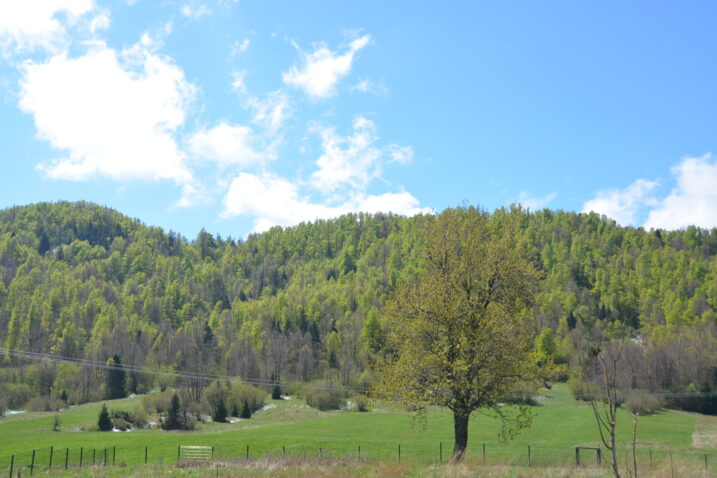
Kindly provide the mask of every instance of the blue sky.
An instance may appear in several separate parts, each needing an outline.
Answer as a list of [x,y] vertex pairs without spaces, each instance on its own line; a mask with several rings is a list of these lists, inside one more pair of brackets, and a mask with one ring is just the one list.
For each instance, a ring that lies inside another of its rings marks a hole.
[[468,201],[491,210],[517,201],[528,207],[600,212],[625,225],[670,228],[717,225],[717,118],[717,56],[712,25],[717,9],[713,2],[443,2],[214,0],[20,0],[0,3],[0,207],[43,201],[86,200],[113,207],[128,215],[193,238],[200,229],[238,238],[255,231],[358,211],[391,211],[408,215],[439,210]]

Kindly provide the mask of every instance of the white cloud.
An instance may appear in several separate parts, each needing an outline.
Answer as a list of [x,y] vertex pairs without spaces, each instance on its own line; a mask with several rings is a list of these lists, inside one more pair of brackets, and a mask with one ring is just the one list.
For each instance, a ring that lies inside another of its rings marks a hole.
[[263,99],[253,96],[248,96],[245,101],[246,106],[252,110],[252,122],[264,128],[269,136],[273,136],[278,132],[285,121],[291,115],[291,109],[288,98],[285,93],[280,90],[276,90],[267,94]]
[[668,196],[650,211],[645,224],[645,228],[656,228],[675,229],[693,225],[708,228],[717,227],[717,162],[710,161],[712,156],[708,154],[697,158],[684,158],[681,163],[671,169],[671,174],[676,177],[677,183]]
[[377,82],[367,79],[363,79],[353,86],[351,88],[352,91],[358,91],[362,93],[371,93],[377,95],[384,96],[388,94],[388,88],[381,82]]
[[533,211],[541,210],[548,204],[558,197],[556,193],[550,193],[544,197],[532,197],[526,192],[521,192],[519,196],[519,202],[523,207]]
[[285,84],[302,89],[305,93],[314,98],[324,98],[334,95],[336,91],[336,84],[351,71],[353,60],[356,53],[367,45],[371,39],[371,35],[365,35],[352,41],[349,45],[349,49],[343,55],[339,55],[324,46],[320,47],[310,54],[302,54],[302,67],[293,66],[281,76]]
[[192,5],[186,4],[182,6],[180,10],[183,15],[187,17],[195,20],[205,16],[209,16],[212,12],[211,8],[207,4],[201,3],[197,5]]
[[231,85],[233,90],[239,93],[246,93],[246,87],[245,80],[246,72],[244,71],[237,71],[232,74],[232,81]]
[[620,190],[615,189],[602,191],[597,193],[595,198],[586,202],[583,206],[583,212],[594,212],[605,215],[613,219],[618,223],[624,226],[631,225],[635,225],[637,221],[637,216],[641,209],[647,205],[655,205],[655,199],[649,194],[659,183],[643,179],[639,179],[624,189]]
[[100,30],[105,30],[109,28],[111,22],[109,13],[107,10],[103,10],[95,16],[94,16],[90,22],[89,29],[93,34]]
[[11,47],[21,51],[41,48],[56,51],[66,42],[66,26],[76,24],[82,16],[91,12],[95,8],[94,0],[2,0],[0,4],[0,46],[4,49]]
[[237,165],[243,167],[247,167],[264,163],[268,160],[273,158],[272,154],[265,152],[257,152],[258,139],[250,127],[239,125],[232,125],[222,121],[220,124],[208,130],[204,129],[197,132],[188,140],[189,150],[195,155],[204,159],[215,161],[221,166]]
[[177,128],[184,123],[188,107],[193,100],[195,89],[185,78],[182,70],[169,59],[152,52],[143,42],[120,53],[103,45],[97,46],[83,56],[71,58],[63,54],[55,56],[43,63],[28,62],[23,66],[19,105],[20,109],[33,116],[39,138],[49,142],[54,148],[64,151],[67,155],[39,167],[49,178],[84,180],[100,176],[120,180],[134,179],[169,180],[184,184],[192,181],[192,175],[184,163],[184,156],[173,137]]
[[376,139],[375,124],[368,119],[358,116],[353,123],[354,134],[344,137],[337,134],[333,128],[318,128],[322,141],[323,153],[316,162],[319,169],[311,175],[311,181],[315,188],[323,192],[331,192],[343,186],[348,186],[355,189],[363,189],[373,179],[379,176],[381,172],[380,162],[383,152],[373,144]]
[[401,164],[408,164],[412,162],[414,158],[414,154],[413,149],[409,146],[402,146],[395,144],[391,144],[388,148],[388,152],[391,158],[390,162],[395,162]]
[[235,41],[232,45],[230,52],[230,59],[236,56],[239,54],[244,53],[249,50],[250,43],[250,39],[246,38],[241,41]]
[[241,172],[232,182],[224,201],[224,209],[222,216],[226,218],[242,215],[254,216],[254,232],[263,232],[276,225],[285,226],[295,225],[301,222],[336,217],[349,212],[392,212],[405,215],[413,215],[421,213],[432,213],[431,209],[419,208],[419,201],[407,192],[391,193],[374,196],[359,195],[344,203],[337,206],[313,203],[308,198],[300,196],[298,186],[283,178],[272,175],[259,176]]

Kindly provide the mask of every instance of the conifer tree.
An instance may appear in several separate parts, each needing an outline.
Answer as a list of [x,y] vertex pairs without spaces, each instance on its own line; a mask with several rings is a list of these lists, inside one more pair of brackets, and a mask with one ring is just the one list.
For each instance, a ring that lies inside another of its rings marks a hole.
[[104,403],[98,417],[98,426],[100,431],[108,431],[112,430],[113,426],[112,422],[110,418],[109,413],[105,404]]

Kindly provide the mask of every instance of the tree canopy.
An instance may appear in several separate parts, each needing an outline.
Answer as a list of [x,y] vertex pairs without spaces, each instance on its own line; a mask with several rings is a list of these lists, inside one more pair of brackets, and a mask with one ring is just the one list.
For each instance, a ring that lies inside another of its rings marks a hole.
[[[521,217],[519,210],[493,217],[473,207],[463,207],[444,211],[425,226],[422,274],[415,280],[399,287],[384,309],[384,325],[388,333],[387,345],[391,353],[381,370],[383,375],[379,389],[381,395],[415,409],[433,405],[445,406],[453,412],[455,433],[454,461],[463,460],[467,445],[469,416],[475,409],[492,408],[508,423],[508,417],[498,404],[509,396],[525,389],[527,383],[537,376],[534,363],[529,359],[533,337],[529,308],[537,291],[538,273],[526,259],[517,239]],[[507,433],[526,424],[529,418],[524,408],[504,429]]]

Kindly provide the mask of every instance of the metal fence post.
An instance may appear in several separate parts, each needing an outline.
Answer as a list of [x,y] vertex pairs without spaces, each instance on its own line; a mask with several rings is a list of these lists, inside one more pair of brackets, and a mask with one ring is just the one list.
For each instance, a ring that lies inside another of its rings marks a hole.
[[249,449],[250,447],[247,443],[246,450],[246,458],[248,461],[249,457]]
[[51,446],[50,449],[50,454],[48,470],[51,470],[52,466],[53,457],[54,447],[55,446]]
[[528,445],[528,465],[530,468],[531,464],[531,447],[532,446]]
[[104,466],[107,466],[107,448],[104,448]]
[[11,457],[10,472],[9,477],[12,478],[13,473],[14,469],[14,453]]
[[67,471],[68,466],[69,452],[69,448],[66,448],[65,464],[65,468]]
[[398,460],[399,464],[401,460],[401,446],[402,445],[398,444]]
[[32,454],[32,456],[30,468],[30,475],[32,476],[34,469],[35,458],[36,450],[33,449]]
[[361,459],[361,447],[359,444],[358,449],[358,458],[360,462]]
[[439,442],[439,462],[442,463],[442,454],[443,456],[442,449],[442,442],[443,441]]
[[483,462],[485,465],[486,461],[486,446],[484,442],[482,445]]
[[145,446],[144,465],[145,464],[146,466],[148,459],[148,446]]
[[112,464],[114,466],[115,466],[116,450],[116,446],[113,446]]
[[79,467],[82,468],[83,460],[83,447],[81,447],[80,450],[80,456]]
[[92,465],[94,468],[96,461],[96,448],[93,448],[92,461]]

